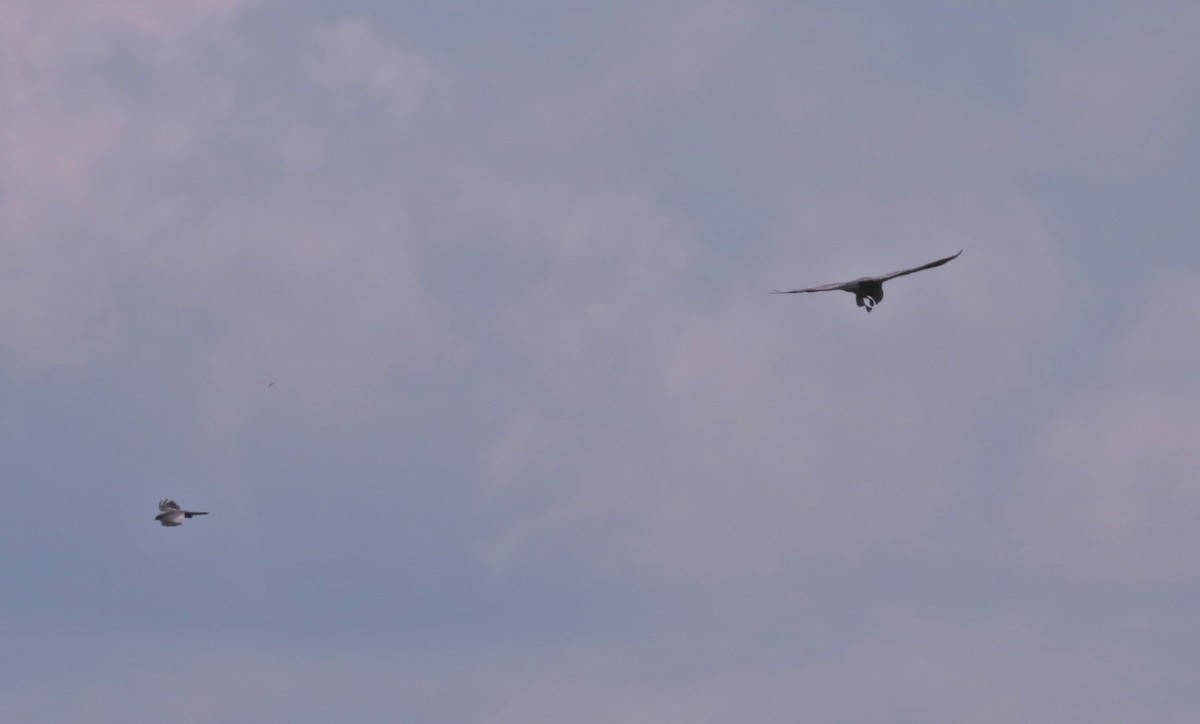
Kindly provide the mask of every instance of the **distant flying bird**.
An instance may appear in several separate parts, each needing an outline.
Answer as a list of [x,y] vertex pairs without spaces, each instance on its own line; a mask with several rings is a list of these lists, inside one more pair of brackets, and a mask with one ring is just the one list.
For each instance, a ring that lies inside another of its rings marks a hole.
[[772,290],[773,294],[787,294],[841,290],[855,294],[857,306],[865,308],[868,313],[883,299],[883,283],[894,278],[910,274],[943,265],[959,256],[963,252],[961,250],[956,254],[916,267],[878,276],[859,278],[849,282],[828,284],[815,287],[784,291]]
[[160,501],[159,508],[162,512],[154,518],[161,522],[161,526],[177,526],[182,525],[183,519],[208,514],[207,512],[187,511],[181,510],[178,504],[174,501],[170,499],[165,499]]

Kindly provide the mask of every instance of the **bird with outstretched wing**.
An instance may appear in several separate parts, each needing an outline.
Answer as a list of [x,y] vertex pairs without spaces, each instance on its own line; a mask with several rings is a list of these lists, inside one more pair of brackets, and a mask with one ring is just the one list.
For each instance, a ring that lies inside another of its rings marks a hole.
[[163,499],[159,503],[160,514],[156,516],[156,520],[160,521],[162,526],[181,526],[184,519],[189,519],[195,516],[207,515],[207,512],[190,511],[182,510],[176,502],[170,499]]
[[829,284],[813,287],[783,291],[777,290],[771,290],[775,294],[789,294],[841,290],[855,294],[857,306],[864,307],[869,313],[883,298],[883,283],[894,278],[933,268],[943,265],[956,258],[963,252],[961,250],[955,254],[915,267],[872,277],[864,277],[847,282]]

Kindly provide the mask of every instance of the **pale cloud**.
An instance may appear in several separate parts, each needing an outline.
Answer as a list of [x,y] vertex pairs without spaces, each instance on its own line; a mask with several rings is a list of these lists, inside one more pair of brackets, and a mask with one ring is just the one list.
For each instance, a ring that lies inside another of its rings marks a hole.
[[1073,396],[1038,438],[1032,473],[1014,508],[1013,533],[1026,544],[1025,553],[1037,564],[1068,572],[1075,578],[1127,584],[1175,584],[1195,580],[1200,573],[1200,547],[1193,520],[1200,514],[1200,495],[1193,484],[1200,457],[1195,441],[1200,428],[1200,390],[1194,376],[1200,357],[1188,334],[1179,331],[1200,329],[1200,317],[1189,300],[1188,289],[1197,282],[1193,275],[1175,272],[1162,275],[1147,298],[1143,314],[1121,345],[1116,358],[1102,378]]
[[27,11],[34,8],[34,16],[54,27],[54,32],[61,32],[64,26],[88,29],[98,34],[113,33],[127,34],[142,39],[163,41],[213,29],[233,19],[237,14],[253,4],[252,0],[186,0],[164,4],[148,0],[52,0],[44,3],[16,3]]
[[1032,74],[1028,99],[1033,115],[1029,120],[1044,127],[1048,144],[1043,150],[1047,157],[1087,170],[1132,171],[1163,160],[1173,146],[1188,137],[1200,98],[1190,81],[1200,70],[1200,54],[1192,40],[1200,26],[1200,15],[1192,4],[1170,0],[1155,5],[1131,7],[1106,16],[1089,18],[1085,26],[1089,31],[1065,41],[1047,42],[1032,49],[1029,56]]
[[566,121],[568,130],[575,132],[572,145],[614,132],[626,123],[634,122],[711,87],[715,78],[727,77],[727,68],[751,44],[763,21],[761,9],[753,4],[708,0],[700,2],[673,2],[631,7],[631,12],[613,16],[608,27],[596,28],[611,38],[609,46],[604,48],[590,81],[565,92],[552,109],[542,109],[548,132]]
[[125,230],[145,217],[145,209],[121,208],[132,156],[178,158],[190,147],[189,126],[172,120],[161,125],[141,118],[140,103],[105,83],[104,63],[111,60],[122,43],[181,41],[232,19],[241,3],[16,2],[0,13],[0,114],[6,119],[0,133],[0,220],[6,241],[7,257],[1,286],[0,341],[22,364],[73,366],[111,353],[124,339],[119,309],[119,286],[133,275],[139,245]]
[[[653,575],[712,582],[733,578],[768,578],[799,556],[834,555],[859,560],[883,549],[919,551],[947,501],[970,483],[955,477],[975,414],[1028,380],[1030,359],[1065,312],[1069,293],[1053,240],[1029,202],[1017,195],[1005,200],[937,188],[908,191],[880,198],[861,192],[834,199],[796,195],[796,218],[777,240],[774,253],[757,272],[761,286],[748,279],[704,290],[705,300],[682,306],[679,275],[704,256],[681,256],[679,268],[669,261],[672,235],[660,231],[606,233],[603,219],[588,226],[598,237],[591,271],[610,269],[623,273],[599,283],[562,284],[512,313],[545,388],[519,405],[485,457],[484,507],[494,513],[501,528],[487,559],[513,566],[526,554],[536,561],[565,550],[604,569],[632,565]],[[969,252],[942,270],[895,284],[881,309],[868,317],[841,293],[803,299],[768,297],[769,284],[826,282],[794,240],[833,234],[835,229],[858,240],[853,262],[840,271],[846,278],[905,266],[926,255],[967,247]],[[607,260],[617,255],[641,261],[629,268]]]
[[[58,26],[35,10],[32,27],[6,23],[5,76],[0,102],[6,121],[0,135],[0,180],[5,191],[0,212],[7,242],[0,341],[16,360],[28,366],[74,366],[115,355],[132,333],[124,320],[134,289],[153,292],[157,308],[204,309],[226,315],[235,328],[259,324],[285,336],[288,319],[328,319],[340,338],[357,330],[375,340],[405,339],[409,323],[430,329],[428,319],[415,319],[423,305],[411,243],[404,240],[410,210],[398,207],[389,220],[353,221],[355,232],[308,212],[295,196],[325,196],[338,208],[372,202],[337,198],[337,187],[324,189],[318,172],[330,164],[337,141],[313,123],[262,115],[286,113],[285,92],[261,99],[259,84],[271,82],[296,94],[323,88],[323,84],[289,71],[272,79],[221,73],[199,49],[203,34],[235,18],[240,4],[172,4],[170,11],[117,3],[90,3],[76,10],[96,22]],[[345,21],[328,30],[313,30],[314,56],[338,83],[348,82],[370,97],[379,96],[399,112],[410,113],[422,99],[427,82],[420,56],[389,49],[359,22]],[[267,166],[279,164],[293,193],[270,197],[280,187],[256,189],[252,197],[222,190],[246,182],[230,156],[253,150]],[[118,73],[101,62],[122,43],[149,78],[174,75],[177,81],[149,95],[122,84]],[[350,354],[332,337],[302,332],[291,347],[274,347],[274,354],[313,361],[309,342],[324,341],[322,350]],[[161,56],[138,42],[148,39],[191,48],[195,52]],[[258,286],[263,303],[241,311],[247,289]],[[250,341],[234,342],[243,349],[222,351],[224,358],[244,357]],[[296,318],[295,310],[320,300],[315,313]],[[92,56],[76,50],[90,38],[98,45]],[[346,300],[350,307],[337,309],[334,300]]]
[[[26,672],[42,671],[53,657],[75,652],[50,683],[30,672],[9,678],[0,690],[0,714],[15,721],[56,721],[77,718],[135,723],[157,721],[167,708],[179,722],[238,722],[250,716],[309,723],[342,718],[366,721],[478,722],[482,724],[528,724],[683,721],[714,724],[736,720],[787,722],[803,717],[828,721],[895,722],[1127,721],[1153,709],[1159,722],[1185,722],[1196,696],[1183,669],[1172,669],[1173,656],[1159,661],[1131,649],[1131,629],[1119,622],[1108,636],[1061,647],[1062,634],[1013,617],[964,622],[890,604],[866,616],[843,647],[826,651],[796,639],[793,650],[746,658],[722,648],[721,638],[703,630],[678,640],[673,632],[635,640],[569,642],[553,645],[480,642],[468,652],[455,645],[433,648],[423,643],[349,642],[297,645],[268,640],[234,640],[183,633],[170,638],[87,635],[73,646],[63,637],[40,637],[38,649],[25,652]],[[9,639],[16,648],[29,646],[27,634],[13,632]],[[1176,706],[1154,708],[1161,697],[1173,697]],[[655,662],[686,661],[664,671]]]
[[0,9],[0,36],[6,39],[4,54],[7,68],[16,58],[25,61],[15,65],[27,68],[39,66],[62,68],[76,60],[84,59],[97,60],[111,53],[122,43],[155,43],[184,40],[185,44],[189,37],[217,30],[253,4],[250,0],[183,0],[166,4],[145,0],[48,0],[44,2],[13,0]]
[[420,55],[392,47],[386,42],[381,40],[364,20],[357,18],[345,18],[320,29],[317,35],[317,46],[320,52],[312,69],[314,79],[325,85],[358,87],[369,96],[387,103],[396,115],[405,116],[414,111],[422,102],[428,91],[430,80],[430,69]]
[[851,642],[836,652],[823,652],[801,662],[805,641],[795,641],[796,650],[765,665],[731,663],[715,672],[626,673],[611,649],[592,651],[592,667],[566,661],[538,676],[530,676],[480,720],[496,724],[549,723],[569,718],[582,722],[659,722],[667,720],[712,723],[742,720],[785,722],[807,719],[824,721],[897,722],[1125,721],[1153,708],[1163,721],[1188,722],[1187,704],[1156,709],[1155,701],[1167,695],[1194,702],[1185,673],[1171,670],[1171,664],[1132,651],[1123,631],[1068,647],[1059,646],[1058,635],[1017,619],[962,622],[933,617],[902,606],[886,606],[863,620]]
[[[7,628],[77,626],[79,637],[34,631],[2,664],[21,676],[0,695],[0,719],[139,721],[182,697],[181,721],[244,721],[294,705],[289,721],[795,721],[798,712],[820,720],[1015,721],[1166,719],[1195,695],[1172,677],[1195,664],[1173,641],[1196,626],[1173,600],[1149,609],[1139,602],[1195,577],[1195,396],[1190,273],[1161,276],[1132,330],[1105,328],[1121,345],[1113,360],[1066,353],[1102,290],[1087,288],[1071,246],[1100,230],[1093,216],[1059,206],[1043,186],[1118,175],[1186,142],[1192,9],[1139,25],[1097,10],[1104,36],[1023,8],[1020,35],[997,29],[1002,61],[957,45],[947,59],[933,17],[750,2],[541,4],[461,14],[449,7],[154,2],[11,3],[0,10],[0,366],[6,374],[3,451],[17,516],[6,529],[18,602],[4,612]],[[964,248],[952,265],[891,283],[886,301],[868,316],[845,293],[772,298],[771,287],[824,283],[908,266]],[[163,544],[120,517],[167,494],[203,503],[214,524]],[[68,494],[117,511],[70,527],[48,525],[43,513]],[[211,575],[151,588],[156,571],[182,560]],[[1164,259],[1150,250],[1125,274],[1160,274]],[[1127,600],[1094,595],[1114,581],[1133,593]],[[169,637],[166,623],[207,636]]]
[[[18,676],[0,689],[0,716],[13,721],[59,721],[74,720],[147,722],[160,721],[165,710],[179,722],[243,722],[248,719],[317,722],[345,719],[367,722],[414,718],[429,722],[468,722],[482,697],[464,690],[481,682],[468,667],[451,667],[435,652],[429,652],[420,663],[398,658],[377,647],[335,646],[302,649],[256,642],[200,637],[182,631],[177,638],[163,639],[135,636],[89,638],[88,650],[72,656],[62,642],[44,638],[42,643],[56,654],[79,662],[54,683]],[[44,666],[49,651],[32,653],[27,659],[35,670]],[[73,696],[61,696],[68,687]]]

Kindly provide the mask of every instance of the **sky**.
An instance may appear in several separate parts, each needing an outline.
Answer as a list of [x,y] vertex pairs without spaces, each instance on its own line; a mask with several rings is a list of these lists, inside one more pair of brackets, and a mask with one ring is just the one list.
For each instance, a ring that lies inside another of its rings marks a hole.
[[[728,722],[1192,722],[1200,703],[1200,343],[1200,311],[1190,296],[1199,281],[1200,8],[1186,0],[1025,2],[658,0],[389,3],[376,0],[12,0],[0,6],[0,566],[0,720],[18,722],[389,722],[497,724]],[[909,267],[962,250],[948,266],[890,282],[882,305],[865,315],[845,293],[773,297],[768,293]],[[168,529],[154,522],[161,497],[211,514]]]

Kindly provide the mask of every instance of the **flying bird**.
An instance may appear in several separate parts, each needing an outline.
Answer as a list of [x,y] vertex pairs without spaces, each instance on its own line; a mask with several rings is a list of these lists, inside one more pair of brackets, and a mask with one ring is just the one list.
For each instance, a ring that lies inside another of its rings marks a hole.
[[857,306],[865,308],[868,313],[883,299],[883,283],[894,278],[910,274],[943,265],[956,258],[963,252],[961,250],[955,254],[920,266],[873,277],[863,277],[849,282],[828,284],[820,286],[785,291],[771,290],[775,294],[787,294],[841,290],[855,294]]
[[162,526],[180,526],[185,518],[189,519],[195,516],[207,515],[207,512],[189,511],[182,510],[176,502],[170,499],[165,499],[160,501],[159,505],[160,513],[155,519],[161,522]]

